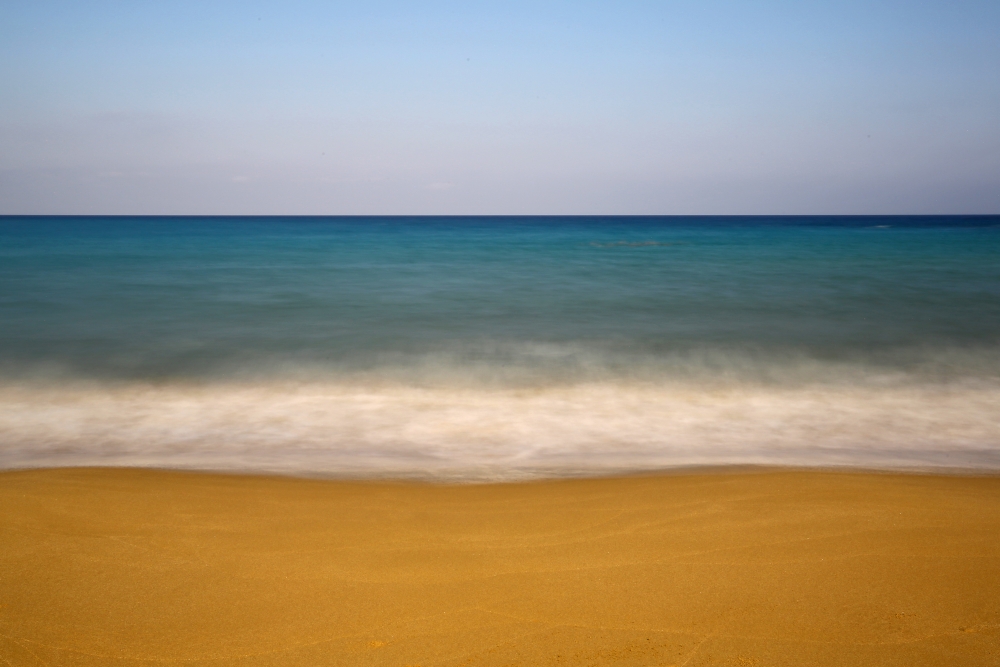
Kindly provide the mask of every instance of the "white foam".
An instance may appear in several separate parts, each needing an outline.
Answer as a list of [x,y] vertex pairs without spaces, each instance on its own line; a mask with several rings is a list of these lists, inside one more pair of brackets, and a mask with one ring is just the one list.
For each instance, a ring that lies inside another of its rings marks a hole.
[[420,386],[385,382],[269,381],[201,384],[89,384],[0,386],[0,468],[77,465],[118,465],[230,470],[274,471],[299,474],[477,479],[509,479],[545,475],[590,474],[705,464],[773,464],[1000,468],[1000,386],[994,383],[855,386],[850,384],[790,386],[749,383],[709,386],[692,383],[607,381],[523,388]]

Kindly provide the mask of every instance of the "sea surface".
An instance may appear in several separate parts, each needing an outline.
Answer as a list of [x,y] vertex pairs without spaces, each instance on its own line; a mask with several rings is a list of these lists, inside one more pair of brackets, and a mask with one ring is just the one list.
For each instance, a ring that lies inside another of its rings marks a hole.
[[279,472],[310,475],[475,480],[606,474],[723,463],[1000,470],[1000,216],[944,217],[221,217],[0,217],[0,468],[103,465]]

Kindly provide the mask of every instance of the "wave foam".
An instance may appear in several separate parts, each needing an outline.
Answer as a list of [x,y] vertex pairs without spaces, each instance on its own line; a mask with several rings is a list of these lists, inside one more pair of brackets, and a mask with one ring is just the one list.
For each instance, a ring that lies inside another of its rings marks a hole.
[[707,464],[847,465],[880,467],[941,466],[1000,468],[1000,387],[992,384],[872,387],[838,386],[791,387],[748,385],[724,388],[615,382],[514,389],[419,387],[389,384],[294,383],[273,381],[256,383],[9,386],[0,388],[0,468],[73,465],[117,465],[283,472],[297,474],[482,479],[499,479],[618,472]]

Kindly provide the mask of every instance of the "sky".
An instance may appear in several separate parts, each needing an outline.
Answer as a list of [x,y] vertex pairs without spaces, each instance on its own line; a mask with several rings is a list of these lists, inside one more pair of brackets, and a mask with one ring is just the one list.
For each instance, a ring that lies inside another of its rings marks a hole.
[[1000,3],[993,1],[685,2],[332,2],[88,1],[9,0],[0,23],[0,214],[187,214],[278,215],[433,214],[915,214],[1000,213]]

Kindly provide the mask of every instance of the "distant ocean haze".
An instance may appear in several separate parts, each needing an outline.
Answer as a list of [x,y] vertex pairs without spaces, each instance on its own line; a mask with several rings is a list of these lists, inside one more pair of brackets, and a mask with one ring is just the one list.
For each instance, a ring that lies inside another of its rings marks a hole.
[[1000,468],[1000,216],[942,217],[398,218],[0,218],[0,468],[105,464],[286,472],[298,474],[483,479],[594,474],[720,463]]

